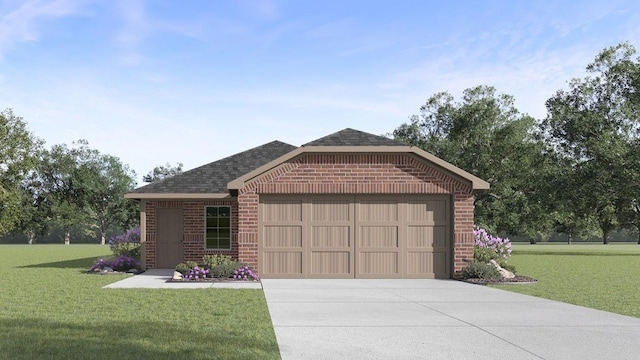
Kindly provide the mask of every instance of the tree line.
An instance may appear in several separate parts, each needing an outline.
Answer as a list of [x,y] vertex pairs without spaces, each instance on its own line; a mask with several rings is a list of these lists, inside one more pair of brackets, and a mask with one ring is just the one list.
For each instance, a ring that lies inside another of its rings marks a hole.
[[[429,97],[418,113],[393,131],[392,137],[423,149],[489,182],[492,189],[477,193],[475,203],[476,224],[495,233],[523,236],[534,240],[544,240],[553,232],[566,234],[569,241],[579,237],[600,236],[605,244],[609,242],[611,231],[624,228],[636,234],[640,244],[640,58],[636,58],[636,49],[628,43],[622,43],[601,51],[586,68],[587,76],[570,80],[567,89],[560,89],[546,102],[547,114],[544,119],[535,119],[519,111],[512,96],[499,93],[491,86],[481,85],[464,91],[459,101],[447,92],[441,92]],[[116,157],[91,149],[86,141],[80,140],[69,146],[62,144],[44,148],[43,141],[30,132],[24,120],[8,109],[0,112],[0,234],[26,234],[31,242],[56,230],[61,231],[64,243],[70,243],[72,230],[94,236],[104,243],[110,227],[121,231],[136,225],[139,220],[137,205],[122,196],[136,186],[135,173]],[[169,164],[158,166],[143,177],[143,182],[154,182],[181,172],[180,162],[175,168]]]
[[586,68],[587,76],[570,80],[567,89],[560,89],[546,101],[547,116],[543,119],[536,119],[516,109],[513,96],[498,93],[494,87],[482,85],[465,90],[457,102],[449,92],[437,93],[429,98],[417,114],[392,132],[394,138],[419,147],[489,182],[492,189],[477,193],[475,203],[476,224],[497,233],[525,236],[533,240],[545,240],[553,232],[566,234],[569,242],[578,237],[599,236],[606,245],[613,230],[624,229],[636,234],[640,245],[640,58],[636,58],[636,49],[627,42],[602,50]]
[[[44,142],[29,130],[25,121],[10,109],[0,112],[0,236],[11,234],[25,234],[30,244],[38,238],[50,236],[56,231],[62,233],[62,242],[70,244],[72,231],[83,237],[98,239],[101,244],[105,244],[108,231],[115,233],[137,226],[139,222],[139,210],[136,203],[124,199],[124,194],[136,187],[136,173],[118,158],[91,148],[86,140],[78,140],[71,145],[57,144],[45,149]],[[167,164],[155,168],[142,178],[146,182],[154,182],[182,171],[182,163],[175,167]]]

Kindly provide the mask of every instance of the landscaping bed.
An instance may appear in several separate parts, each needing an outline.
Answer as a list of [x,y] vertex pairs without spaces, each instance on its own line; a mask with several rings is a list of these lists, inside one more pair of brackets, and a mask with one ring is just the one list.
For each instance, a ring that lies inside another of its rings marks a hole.
[[488,279],[477,278],[459,279],[461,281],[469,283],[482,285],[495,284],[499,285],[518,284],[535,284],[539,280],[526,276],[516,275],[515,277],[510,279],[506,278]]

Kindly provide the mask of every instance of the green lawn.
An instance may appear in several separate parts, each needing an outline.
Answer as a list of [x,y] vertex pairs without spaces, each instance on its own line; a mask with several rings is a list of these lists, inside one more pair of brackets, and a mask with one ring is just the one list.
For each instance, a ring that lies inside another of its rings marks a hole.
[[262,359],[279,359],[280,355],[263,293],[259,290],[215,289],[174,290],[166,289],[101,289],[104,285],[123,279],[121,275],[91,275],[84,273],[97,257],[110,254],[108,247],[96,245],[0,245],[0,359]]
[[634,244],[574,244],[570,245],[542,244],[518,244],[513,246],[513,254],[508,263],[515,265],[518,274],[534,277],[540,281],[535,285],[508,285],[494,286],[502,289],[555,300],[636,317],[640,317],[640,245]]

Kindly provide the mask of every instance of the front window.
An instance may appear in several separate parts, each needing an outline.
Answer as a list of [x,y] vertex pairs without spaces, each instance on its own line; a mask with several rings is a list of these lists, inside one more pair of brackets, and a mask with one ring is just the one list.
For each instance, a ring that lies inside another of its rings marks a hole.
[[205,215],[206,229],[205,240],[207,249],[223,249],[227,250],[231,249],[231,207],[227,206],[209,206],[205,208]]

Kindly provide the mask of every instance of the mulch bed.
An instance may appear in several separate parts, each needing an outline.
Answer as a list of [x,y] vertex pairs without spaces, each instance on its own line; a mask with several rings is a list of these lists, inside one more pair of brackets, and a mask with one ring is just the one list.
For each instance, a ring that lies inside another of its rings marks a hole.
[[470,283],[475,284],[483,285],[492,284],[504,285],[515,284],[532,284],[537,283],[538,280],[530,277],[524,276],[518,276],[518,274],[515,278],[511,279],[502,278],[495,280],[489,280],[476,278],[464,279],[458,279],[461,281]]
[[165,282],[170,283],[196,283],[200,282],[211,283],[221,282],[228,283],[238,283],[255,282],[259,282],[259,280],[244,280],[224,279],[215,278],[211,279],[200,279],[196,280],[186,279],[177,280],[173,279],[170,279]]

